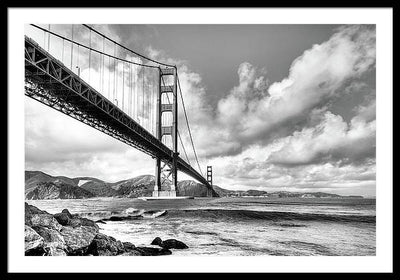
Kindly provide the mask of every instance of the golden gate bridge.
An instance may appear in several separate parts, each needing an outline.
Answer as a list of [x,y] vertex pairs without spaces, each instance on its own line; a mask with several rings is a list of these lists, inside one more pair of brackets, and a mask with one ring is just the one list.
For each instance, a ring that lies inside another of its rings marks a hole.
[[[192,177],[207,187],[207,196],[212,196],[212,166],[207,166],[207,179],[203,175],[194,144],[176,65],[169,64],[152,59],[132,50],[86,24],[78,25],[39,25],[31,24],[26,26],[25,45],[25,95],[94,128],[151,156],[155,161],[155,183],[153,197],[177,197],[178,170]],[[193,153],[196,167],[190,161],[181,136],[183,130],[187,131]],[[183,111],[185,126],[179,130],[179,111]],[[184,160],[180,155],[179,150],[183,150]]]

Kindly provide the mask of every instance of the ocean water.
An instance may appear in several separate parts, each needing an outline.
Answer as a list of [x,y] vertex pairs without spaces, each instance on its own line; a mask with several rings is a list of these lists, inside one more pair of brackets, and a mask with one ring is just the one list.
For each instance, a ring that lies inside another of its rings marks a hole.
[[150,201],[128,198],[106,198],[51,200],[29,200],[28,203],[53,214],[57,213],[66,208],[72,213],[95,220],[115,216],[124,215],[129,212],[135,212],[167,210],[167,214],[155,218],[145,217],[140,219],[120,221],[107,221],[105,225],[99,222],[100,232],[114,237],[119,240],[131,242],[137,246],[150,246],[151,241],[157,236],[163,239],[175,238],[187,244],[190,248],[186,250],[173,250],[173,255],[198,256],[216,255],[229,256],[274,255],[301,256],[305,255],[334,256],[363,256],[376,254],[376,222],[375,199],[333,198],[329,199],[313,198],[274,198],[248,197],[230,198],[199,198],[188,200],[168,200]]

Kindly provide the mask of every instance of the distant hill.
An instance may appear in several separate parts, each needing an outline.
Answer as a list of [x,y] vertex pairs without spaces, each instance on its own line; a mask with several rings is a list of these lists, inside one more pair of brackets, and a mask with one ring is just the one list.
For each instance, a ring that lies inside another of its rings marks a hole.
[[357,196],[353,195],[349,196],[344,196],[336,194],[320,192],[292,192],[284,191],[270,192],[255,190],[240,191],[230,190],[224,189],[213,185],[214,190],[222,197],[253,197],[258,196],[278,198],[296,197],[301,198],[340,198],[344,197],[351,198],[363,198],[363,196]]
[[[40,171],[25,171],[25,195],[26,199],[41,199],[64,198],[108,197],[128,197],[133,198],[145,196],[151,196],[155,185],[155,177],[152,175],[143,175],[113,183],[106,182],[92,177],[82,177],[70,178],[63,176],[52,176]],[[271,192],[256,190],[239,191],[226,189],[213,185],[213,197],[268,197],[281,198],[290,197],[313,198],[335,198],[346,197],[341,195],[319,192],[289,192],[285,191]],[[207,188],[203,184],[190,180],[183,180],[178,182],[177,191],[179,196],[207,197]],[[171,182],[165,182],[164,190],[168,189]],[[361,196],[346,196],[352,198],[364,198]],[[42,183],[49,183],[43,185]]]
[[151,196],[154,188],[155,181],[155,177],[151,175],[142,175],[137,177],[126,180],[120,181],[114,184],[110,184],[110,188],[112,188],[115,192],[114,196],[123,197],[131,197],[133,198],[143,196]]
[[38,186],[38,184],[45,182],[62,183],[73,186],[79,187],[79,183],[83,180],[88,181],[95,181],[102,182],[101,180],[94,178],[88,177],[84,177],[70,178],[63,176],[52,176],[43,172],[39,171],[25,171],[25,194]]
[[25,194],[26,194],[31,191],[38,186],[38,184],[45,182],[63,182],[63,183],[75,186],[75,182],[71,179],[66,177],[60,176],[52,176],[40,171],[25,171]]
[[26,199],[32,200],[45,199],[75,199],[90,198],[95,196],[94,194],[86,190],[79,187],[74,186],[60,182],[52,183],[54,182],[42,182],[37,185],[37,187],[30,191],[26,193]]
[[[25,193],[26,199],[46,199],[59,198],[59,189],[54,186],[56,185],[69,186],[71,189],[76,188],[86,191],[88,195],[99,197],[129,197],[133,198],[145,196],[151,196],[154,189],[155,181],[155,177],[152,175],[143,175],[133,178],[112,183],[105,182],[96,178],[88,177],[69,178],[64,176],[52,176],[40,171],[25,171]],[[203,185],[190,180],[186,180],[178,182],[177,191],[179,196],[184,196],[207,197],[207,188]],[[169,188],[170,182],[164,182],[163,190]],[[65,199],[74,196],[72,195],[65,195]],[[218,194],[214,191],[212,196],[218,196]],[[44,183],[54,183],[52,184],[41,185]],[[35,189],[40,186],[40,188],[36,190]]]
[[229,196],[268,196],[268,192],[264,191],[254,190],[251,189],[246,191],[237,191],[224,189],[217,186],[213,186],[214,190],[218,193],[218,195],[222,197]]
[[113,189],[110,187],[110,183],[102,182],[104,181],[96,181],[93,180],[86,182],[79,187],[92,193],[96,196],[101,197],[108,197],[117,196],[117,192]]
[[[177,189],[178,195],[183,196],[205,197],[207,197],[207,187],[204,185],[191,180],[184,180],[178,182],[178,186]],[[214,197],[218,197],[219,195],[214,189],[212,195]]]

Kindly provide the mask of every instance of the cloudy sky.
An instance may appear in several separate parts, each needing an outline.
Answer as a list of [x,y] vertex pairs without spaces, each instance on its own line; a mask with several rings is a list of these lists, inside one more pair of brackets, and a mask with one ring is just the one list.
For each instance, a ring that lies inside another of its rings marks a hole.
[[[94,27],[130,48],[156,59],[177,65],[196,149],[204,173],[207,164],[213,166],[215,184],[225,188],[238,190],[253,189],[272,191],[282,190],[293,191],[319,191],[350,195],[375,196],[376,162],[375,154],[376,140],[376,103],[375,80],[376,68],[375,27],[363,25],[121,25],[96,25]],[[92,176],[108,181],[116,181],[154,172],[154,159],[104,134],[25,96],[25,165],[27,170],[40,170],[52,175],[79,176]],[[188,144],[188,137],[182,132],[184,142]],[[187,179],[182,173],[179,179]],[[189,158],[193,159],[193,153],[189,153]]]

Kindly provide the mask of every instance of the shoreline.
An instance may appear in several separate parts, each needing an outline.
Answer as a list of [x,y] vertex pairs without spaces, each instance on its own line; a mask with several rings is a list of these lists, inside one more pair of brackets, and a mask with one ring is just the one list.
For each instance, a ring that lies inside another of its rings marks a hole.
[[[72,214],[66,209],[53,215],[25,202],[25,256],[118,256],[151,256],[172,255],[171,249],[182,249],[173,244],[168,246],[162,242],[153,243],[148,247],[136,247],[132,242],[122,242],[111,236],[101,233],[97,223],[106,223],[102,220],[94,221],[90,219],[81,217],[77,214]],[[136,219],[139,215],[128,215],[120,219]],[[187,249],[187,246],[183,243],[174,239],[175,243],[184,244]],[[159,237],[155,237],[155,241]]]
[[[375,202],[367,200],[355,200],[347,202],[338,198],[334,204],[326,199],[321,205],[319,198],[310,204],[308,199],[300,199],[288,201],[284,199],[274,200],[266,199],[260,204],[259,199],[235,199],[229,198],[213,200],[190,200],[147,202],[127,198],[123,199],[99,201],[90,199],[86,200],[47,200],[26,202],[57,216],[66,208],[71,212],[73,217],[86,218],[99,225],[99,232],[117,240],[131,242],[136,246],[151,247],[152,240],[158,236],[166,239],[175,238],[183,241],[190,246],[189,250],[173,251],[177,256],[200,255],[234,256],[267,255],[375,255]],[[338,242],[346,237],[352,241],[338,247]],[[115,241],[97,238],[106,245]],[[103,255],[118,255],[122,252],[108,253]],[[322,234],[323,238],[318,239]]]

